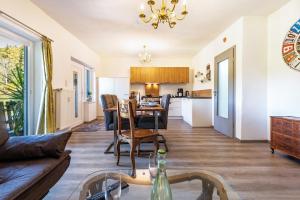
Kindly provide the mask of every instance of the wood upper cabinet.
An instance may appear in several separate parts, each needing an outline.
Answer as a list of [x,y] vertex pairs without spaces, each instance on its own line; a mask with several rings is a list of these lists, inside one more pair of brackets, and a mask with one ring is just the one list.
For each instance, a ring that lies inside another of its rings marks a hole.
[[141,80],[142,76],[142,68],[130,68],[130,82],[133,83],[142,83],[142,78]]
[[180,83],[189,83],[189,68],[187,67],[131,67],[130,70],[130,82],[133,83],[169,83],[173,84]]

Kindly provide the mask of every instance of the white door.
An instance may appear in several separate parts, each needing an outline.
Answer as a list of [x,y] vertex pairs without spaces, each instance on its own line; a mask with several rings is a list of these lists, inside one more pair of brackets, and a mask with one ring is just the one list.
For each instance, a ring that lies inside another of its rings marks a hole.
[[128,99],[129,97],[129,78],[114,78],[114,94],[117,95],[118,99]]
[[99,78],[99,84],[98,82],[99,90],[99,97],[104,94],[113,94],[114,92],[114,79],[112,78]]
[[74,124],[78,124],[83,123],[83,78],[84,70],[83,66],[77,65],[79,64],[74,63],[73,66],[73,102],[72,100],[73,111],[72,116]]
[[98,92],[99,90],[98,100],[99,104],[98,105],[98,116],[103,116],[102,106],[101,101],[101,95],[106,94],[110,94],[117,95],[118,99],[128,99],[129,97],[129,78],[112,78],[100,77],[98,80]]
[[226,51],[215,57],[215,77],[214,86],[215,90],[214,95],[214,128],[221,133],[230,137],[234,137],[234,61],[234,54],[235,48],[233,47]]
[[129,78],[99,78],[99,99],[102,94],[110,94],[117,95],[118,99],[128,99],[129,97]]

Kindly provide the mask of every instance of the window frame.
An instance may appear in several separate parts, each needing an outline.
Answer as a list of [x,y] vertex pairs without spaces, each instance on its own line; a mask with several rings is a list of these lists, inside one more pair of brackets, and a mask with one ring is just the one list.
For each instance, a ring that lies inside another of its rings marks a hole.
[[35,35],[25,30],[21,27],[9,21],[4,18],[0,17],[0,34],[4,37],[20,43],[24,45],[24,127],[23,125],[24,131],[24,135],[34,135],[37,129],[35,121],[38,120],[33,117],[35,111],[34,106],[36,102],[34,98],[36,91],[33,89],[35,85],[35,78],[36,74],[35,73],[36,63],[35,58],[36,60],[36,52],[35,50],[37,45],[41,43],[41,39]]

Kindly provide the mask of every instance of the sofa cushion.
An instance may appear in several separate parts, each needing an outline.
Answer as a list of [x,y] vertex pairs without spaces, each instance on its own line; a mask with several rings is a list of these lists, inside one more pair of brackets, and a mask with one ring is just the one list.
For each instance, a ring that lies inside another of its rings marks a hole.
[[62,162],[69,157],[69,152],[65,152],[59,159],[50,158],[46,158],[33,160],[22,161],[8,162],[0,162],[0,190],[1,192],[0,199],[15,199],[21,194],[32,187],[36,184],[59,165]]
[[43,135],[39,136],[33,135],[35,136],[25,136],[11,137],[5,144],[0,147],[0,161],[9,161],[29,159],[36,158],[48,157],[59,158],[64,151],[66,146],[67,142],[71,135],[71,131],[67,131],[60,133]]

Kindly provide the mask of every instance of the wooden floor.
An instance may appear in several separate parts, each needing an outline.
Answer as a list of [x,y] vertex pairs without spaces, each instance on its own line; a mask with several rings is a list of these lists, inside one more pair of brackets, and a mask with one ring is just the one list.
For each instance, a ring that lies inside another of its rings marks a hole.
[[[192,128],[181,120],[170,120],[168,131],[163,132],[167,139],[169,148],[168,159],[168,166],[172,168],[198,170],[196,169],[203,169],[213,171],[221,175],[243,199],[264,200],[268,199],[273,200],[300,200],[300,161],[276,152],[273,156],[270,152],[268,143],[240,143],[224,136],[209,128]],[[51,200],[67,199],[69,194],[79,182],[83,178],[88,174],[96,170],[105,169],[119,169],[116,165],[116,158],[112,155],[103,153],[112,138],[112,132],[100,131],[102,132],[90,132],[86,133],[74,132],[68,144],[67,148],[72,150],[72,159],[70,167],[60,181],[56,184],[45,198]],[[137,158],[137,168],[147,168],[147,158]],[[124,167],[130,167],[129,157],[123,156],[120,162]]]

